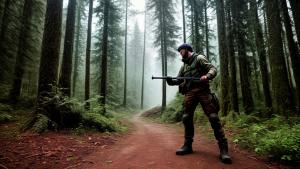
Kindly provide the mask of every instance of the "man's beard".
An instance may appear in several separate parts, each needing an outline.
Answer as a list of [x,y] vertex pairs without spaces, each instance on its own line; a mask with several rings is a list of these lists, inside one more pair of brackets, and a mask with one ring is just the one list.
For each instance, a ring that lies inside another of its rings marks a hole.
[[188,63],[189,57],[188,58],[188,53],[186,53],[182,58],[182,62],[187,63]]

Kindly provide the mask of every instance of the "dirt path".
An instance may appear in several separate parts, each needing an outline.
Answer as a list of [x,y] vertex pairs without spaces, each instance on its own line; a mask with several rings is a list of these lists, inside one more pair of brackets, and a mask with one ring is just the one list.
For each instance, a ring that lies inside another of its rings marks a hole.
[[182,132],[172,126],[154,123],[146,121],[137,115],[130,120],[134,125],[134,129],[130,134],[119,141],[114,145],[105,147],[86,157],[84,165],[78,167],[82,169],[86,168],[91,169],[278,169],[283,167],[269,164],[250,155],[236,150],[233,148],[230,149],[230,153],[233,158],[233,164],[227,165],[220,162],[218,158],[218,150],[215,142],[204,138],[200,138],[198,133],[196,136],[193,146],[195,152],[193,154],[184,156],[175,156],[175,150],[182,145]]

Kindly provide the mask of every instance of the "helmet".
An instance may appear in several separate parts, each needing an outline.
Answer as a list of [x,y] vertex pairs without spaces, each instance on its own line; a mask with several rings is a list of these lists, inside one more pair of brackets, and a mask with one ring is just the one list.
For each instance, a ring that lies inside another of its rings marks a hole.
[[179,53],[181,49],[186,49],[191,52],[193,52],[192,46],[188,44],[184,43],[185,44],[180,45],[177,50],[178,50]]

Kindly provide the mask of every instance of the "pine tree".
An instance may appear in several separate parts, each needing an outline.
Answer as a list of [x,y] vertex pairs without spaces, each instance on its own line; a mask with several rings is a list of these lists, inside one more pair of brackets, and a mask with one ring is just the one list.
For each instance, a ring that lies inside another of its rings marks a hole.
[[225,21],[224,2],[223,0],[216,0],[215,3],[216,3],[217,19],[218,32],[219,48],[220,67],[221,67],[220,73],[221,75],[221,110],[224,115],[227,115],[229,108],[230,100],[228,91],[229,85],[229,81],[228,62],[228,54],[226,34]]
[[[148,3],[148,9],[150,10],[154,10],[154,15],[153,17],[157,24],[155,31],[155,41],[154,43],[156,47],[160,47],[160,51],[162,66],[162,75],[165,76],[167,75],[167,65],[168,59],[171,59],[175,57],[175,54],[173,49],[175,48],[175,42],[176,34],[178,30],[179,29],[177,25],[175,25],[175,21],[174,12],[175,12],[174,3],[166,0],[149,0]],[[167,81],[163,80],[162,85],[162,110],[164,110],[166,106],[166,82]]]
[[40,97],[45,94],[52,92],[52,87],[57,85],[57,76],[59,57],[60,46],[61,34],[62,12],[63,2],[60,0],[48,0],[47,3],[46,17],[45,20],[44,33],[42,45],[42,53],[41,57],[39,74],[38,91],[38,96]]
[[69,97],[71,96],[71,84],[72,64],[72,58],[73,54],[74,38],[75,25],[76,7],[76,0],[69,0],[67,17],[66,26],[64,46],[64,50],[62,63],[59,81],[59,84],[64,94]]
[[30,33],[31,22],[33,10],[33,0],[25,0],[23,11],[23,15],[21,29],[22,34],[19,35],[19,42],[17,55],[16,60],[14,75],[14,78],[11,90],[10,91],[10,98],[13,103],[17,103],[19,97],[21,93],[22,80],[23,80],[25,65],[24,63],[26,58],[28,58],[31,56],[27,56],[26,49],[30,47],[28,47],[29,40],[28,42],[28,37]]
[[271,73],[272,91],[274,96],[273,99],[273,105],[274,113],[287,115],[290,110],[292,110],[293,102],[290,85],[289,86],[287,75],[287,69],[285,65],[281,32],[282,32],[281,25],[279,10],[277,1],[271,0],[265,0],[266,6],[267,21],[269,33],[269,38],[270,54],[269,59],[270,61]]
[[236,40],[238,55],[239,65],[240,79],[241,83],[241,87],[243,102],[243,106],[246,113],[250,113],[253,110],[254,106],[251,88],[250,86],[249,75],[249,63],[246,52],[245,39],[245,34],[246,36],[245,29],[244,21],[245,17],[245,3],[242,1],[238,0],[234,0],[233,2],[232,0],[232,14],[234,21],[235,19],[234,26],[235,28],[236,26]]
[[300,106],[300,67],[299,69],[300,61],[300,56],[296,42],[294,41],[292,27],[290,17],[288,13],[288,9],[287,6],[286,1],[280,1],[280,5],[284,23],[285,27],[287,41],[287,45],[291,60],[292,66],[292,68],[296,85],[296,93],[298,102],[298,106]]
[[227,30],[227,38],[228,52],[229,62],[230,68],[229,66],[230,76],[230,101],[232,108],[234,112],[239,112],[238,96],[237,87],[236,68],[236,59],[235,54],[234,39],[235,29],[232,23],[231,8],[231,3],[233,3],[229,0],[227,0],[226,3],[226,15],[227,13],[226,21],[228,29]]
[[86,56],[86,63],[85,80],[85,99],[86,103],[85,108],[88,110],[90,107],[90,103],[86,101],[89,100],[90,96],[90,62],[91,38],[92,26],[93,8],[93,0],[89,0],[89,9],[88,24],[87,39]]

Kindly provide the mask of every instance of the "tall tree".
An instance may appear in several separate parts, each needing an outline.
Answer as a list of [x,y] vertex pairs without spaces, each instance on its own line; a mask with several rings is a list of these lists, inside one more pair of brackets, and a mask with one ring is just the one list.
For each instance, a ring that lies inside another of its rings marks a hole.
[[204,0],[203,5],[204,3],[204,17],[205,33],[205,40],[206,54],[207,60],[210,61],[210,55],[209,40],[209,32],[208,17],[207,12],[208,4],[208,0]]
[[127,94],[127,26],[128,22],[127,24],[128,14],[128,0],[126,0],[125,18],[125,55],[124,68],[125,66],[124,75],[124,91],[123,106],[125,106],[126,108]]
[[185,27],[186,29],[185,24],[186,26],[185,17],[185,8],[184,3],[185,5],[184,0],[182,0],[182,10],[183,24],[183,42],[186,43],[186,31]]
[[[77,10],[76,27],[76,31],[75,35],[76,35],[75,39],[75,43],[74,60],[74,69],[72,81],[72,96],[74,97],[76,93],[76,89],[77,87],[80,70],[80,68],[82,60],[80,56],[83,55],[83,51],[82,49],[84,45],[83,44],[83,29],[82,20],[84,20],[86,19],[85,12],[85,0],[80,0],[78,1]],[[85,50],[84,52],[86,52]]]
[[[153,17],[157,24],[155,31],[155,42],[154,42],[156,47],[160,47],[160,51],[162,66],[162,75],[167,75],[167,62],[169,59],[173,59],[175,57],[174,48],[176,42],[175,38],[178,36],[176,34],[179,28],[176,24],[174,15],[175,11],[175,8],[174,3],[166,0],[148,0],[149,4],[148,6],[150,10],[153,9],[154,11],[154,15]],[[166,82],[167,81],[163,80],[162,85],[162,109],[164,110],[166,106]]]
[[227,13],[226,21],[228,25],[227,33],[227,37],[228,51],[229,62],[230,68],[229,66],[230,76],[230,101],[232,108],[234,112],[239,112],[238,97],[237,87],[236,68],[236,61],[234,43],[234,39],[235,29],[233,25],[232,25],[231,6],[232,1],[228,0],[226,2],[226,15]]
[[141,96],[141,109],[145,108],[144,107],[144,86],[145,80],[144,78],[145,74],[145,64],[146,48],[146,36],[147,28],[146,30],[147,24],[146,20],[147,18],[147,10],[146,6],[147,2],[145,0],[145,5],[144,20],[144,32],[143,47],[143,52],[142,67],[142,81]]
[[300,66],[299,68],[300,62],[300,56],[296,42],[294,41],[292,27],[290,17],[288,13],[288,8],[285,0],[281,0],[283,1],[280,1],[279,0],[282,13],[284,23],[285,27],[287,42],[288,50],[290,55],[292,66],[292,68],[296,85],[296,89],[298,104],[299,107],[300,105]]
[[252,22],[254,29],[255,42],[257,51],[259,58],[259,65],[262,79],[263,89],[265,104],[266,107],[272,107],[272,102],[270,89],[269,82],[269,76],[267,64],[266,55],[266,48],[263,37],[262,27],[259,21],[258,15],[258,11],[257,4],[256,0],[251,0],[250,3],[250,9],[252,17]]
[[101,72],[101,85],[100,96],[102,97],[100,100],[100,102],[103,107],[103,113],[106,113],[106,109],[105,106],[106,102],[107,86],[107,57],[108,39],[108,26],[109,8],[109,0],[104,0],[104,10],[103,15],[104,19],[103,24],[102,45],[102,53]]
[[271,77],[273,96],[274,94],[273,101],[273,108],[275,113],[287,115],[290,110],[292,110],[293,102],[290,85],[289,86],[287,75],[287,69],[285,64],[282,40],[281,31],[282,33],[280,15],[278,6],[278,2],[273,0],[265,0],[266,6],[267,21],[268,25],[269,34],[270,56],[269,56],[271,71]]
[[62,15],[63,1],[59,0],[47,0],[47,5],[45,21],[44,32],[42,46],[42,53],[41,57],[39,73],[38,91],[38,95],[40,98],[43,94],[52,92],[52,86],[56,86],[58,69],[59,55],[60,47],[61,33]]
[[249,76],[249,63],[246,52],[245,39],[245,34],[246,36],[245,29],[244,21],[245,17],[245,10],[246,4],[245,6],[244,0],[235,0],[233,1],[232,2],[232,11],[233,19],[235,20],[234,25],[235,28],[236,26],[236,39],[238,55],[239,64],[239,68],[242,93],[243,102],[243,106],[246,113],[250,113],[253,109],[254,105],[253,100],[252,93],[250,85]]
[[6,0],[3,13],[1,29],[0,36],[0,82],[3,84],[10,84],[12,79],[11,79],[14,69],[14,65],[17,54],[17,50],[19,43],[19,38],[21,23],[22,14],[23,10],[24,1],[18,1]]
[[62,87],[63,94],[69,97],[70,97],[71,93],[71,85],[72,65],[72,58],[73,54],[74,38],[75,25],[76,9],[76,0],[69,0],[67,17],[66,24],[65,38],[64,45],[64,49],[62,63],[59,82],[60,87]]
[[296,33],[297,34],[298,44],[299,46],[300,38],[300,1],[298,0],[289,0],[290,2],[291,7],[294,20]]
[[88,101],[90,97],[90,60],[91,42],[91,38],[92,26],[93,8],[93,0],[89,0],[89,8],[88,25],[87,38],[86,55],[86,60],[85,83],[85,99],[86,103],[85,108],[88,110],[90,107],[90,105]]
[[216,3],[217,21],[218,30],[219,50],[219,54],[221,71],[221,110],[224,115],[227,115],[229,108],[230,100],[228,91],[229,85],[229,81],[228,62],[228,55],[226,35],[225,22],[224,2],[223,0],[216,0],[215,3]]
[[32,18],[33,8],[34,3],[33,0],[25,0],[24,6],[23,9],[23,15],[21,29],[22,34],[19,35],[19,40],[18,51],[16,59],[15,69],[14,74],[14,78],[11,90],[10,91],[10,98],[13,103],[17,103],[19,97],[21,93],[21,89],[25,66],[24,61],[25,63],[25,59],[31,57],[27,55],[26,50],[28,48],[28,42],[29,44],[28,37],[29,35],[31,30],[30,29],[31,25],[30,23]]

